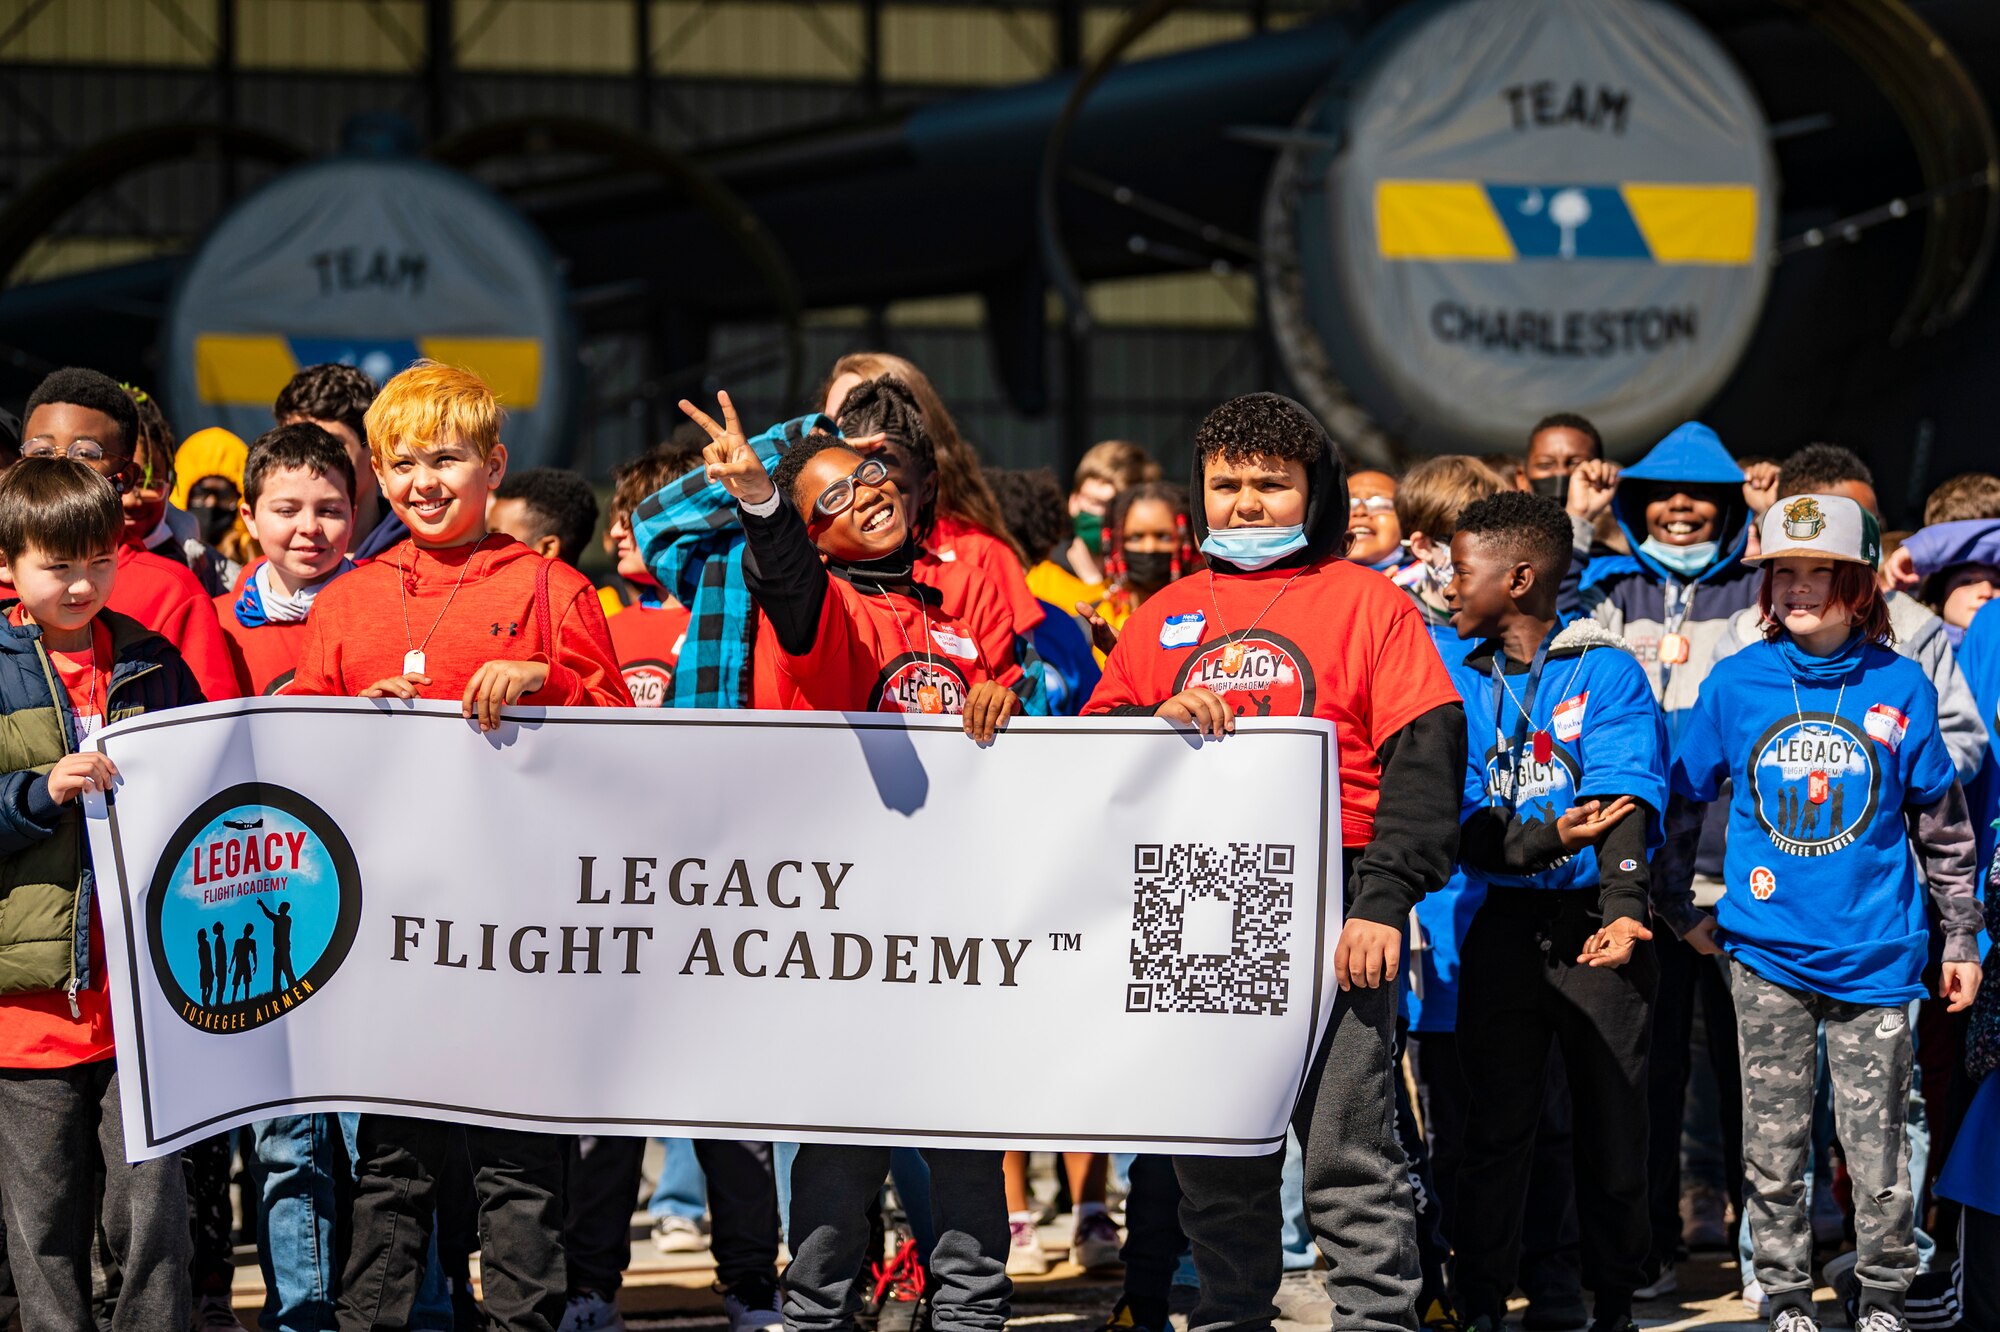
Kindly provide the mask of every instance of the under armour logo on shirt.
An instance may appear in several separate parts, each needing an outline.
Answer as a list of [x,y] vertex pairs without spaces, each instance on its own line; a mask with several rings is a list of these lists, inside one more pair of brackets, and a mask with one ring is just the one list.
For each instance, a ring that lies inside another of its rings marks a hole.
[[[518,622],[509,622],[506,627],[505,632],[508,637],[518,637]],[[499,622],[493,622],[491,626],[491,635],[497,637],[502,634],[502,628]]]

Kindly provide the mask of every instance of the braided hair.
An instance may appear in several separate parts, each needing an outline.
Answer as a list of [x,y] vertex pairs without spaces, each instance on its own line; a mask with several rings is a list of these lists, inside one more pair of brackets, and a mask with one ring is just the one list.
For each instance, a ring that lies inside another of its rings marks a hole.
[[1104,525],[1104,569],[1108,590],[1106,600],[1122,614],[1133,609],[1128,562],[1125,554],[1123,528],[1131,508],[1139,502],[1154,501],[1165,505],[1174,515],[1176,543],[1172,556],[1169,581],[1174,581],[1201,567],[1201,558],[1194,541],[1190,499],[1187,489],[1179,484],[1161,481],[1149,481],[1121,490],[1108,507]]

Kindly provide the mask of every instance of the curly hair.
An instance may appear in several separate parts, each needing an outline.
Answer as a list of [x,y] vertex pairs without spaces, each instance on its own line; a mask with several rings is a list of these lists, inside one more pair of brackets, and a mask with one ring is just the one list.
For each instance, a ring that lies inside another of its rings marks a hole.
[[795,491],[801,473],[806,463],[819,454],[830,449],[853,450],[841,437],[822,431],[815,431],[792,445],[781,454],[771,476],[774,488],[791,503],[802,516],[810,517],[813,506],[812,500],[802,501]]
[[1232,398],[1211,411],[1198,426],[1194,442],[1197,456],[1204,461],[1219,456],[1230,462],[1239,463],[1261,458],[1296,461],[1309,468],[1319,460],[1328,446],[1323,429],[1292,403],[1273,394],[1255,393]]
[[988,469],[986,477],[999,504],[1007,526],[1023,546],[1032,561],[1039,563],[1071,535],[1071,523],[1066,510],[1063,488],[1053,471],[1045,467],[1033,469]]
[[1567,572],[1572,556],[1572,525],[1563,506],[1552,498],[1527,491],[1505,490],[1469,504],[1458,517],[1455,534],[1479,537],[1509,557],[1532,564],[1539,578],[1553,588]]
[[365,416],[379,390],[375,382],[364,372],[353,366],[337,363],[318,363],[297,371],[280,391],[273,408],[274,419],[281,424],[301,419],[337,422],[348,427],[359,441],[366,442]]
[[[137,448],[140,429],[137,407],[116,380],[95,370],[78,367],[66,367],[52,372],[44,378],[27,399],[22,420],[24,437],[27,422],[40,406],[55,404],[70,404],[99,412],[111,419],[120,431],[119,447],[129,456]],[[110,441],[98,441],[108,450]]]
[[1128,597],[1126,586],[1127,563],[1123,548],[1124,523],[1132,508],[1140,502],[1152,501],[1164,504],[1174,516],[1176,544],[1171,565],[1170,581],[1177,580],[1201,566],[1201,558],[1194,542],[1190,496],[1186,487],[1171,482],[1147,481],[1123,490],[1109,503],[1104,523],[1105,577],[1111,588],[1108,600],[1124,609]]

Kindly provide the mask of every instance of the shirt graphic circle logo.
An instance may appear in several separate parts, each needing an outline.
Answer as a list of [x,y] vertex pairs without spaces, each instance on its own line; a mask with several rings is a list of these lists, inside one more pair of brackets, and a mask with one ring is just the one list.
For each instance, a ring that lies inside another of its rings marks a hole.
[[1179,666],[1173,692],[1202,686],[1219,695],[1238,717],[1314,716],[1317,688],[1304,652],[1289,640],[1269,630],[1257,629],[1233,632],[1204,642]]
[[1766,730],[1757,742],[1749,771],[1750,793],[1758,822],[1778,850],[1801,858],[1829,855],[1855,842],[1876,811],[1881,782],[1876,747],[1859,725],[1830,713],[1810,712],[1783,719]]
[[[940,653],[920,654],[904,653],[893,658],[883,671],[877,691],[876,711],[918,714],[929,712],[957,715],[963,713],[967,690],[966,682]],[[925,706],[932,698],[937,703],[935,708]]]
[[345,960],[358,930],[362,890],[357,863],[347,840],[326,812],[295,791],[265,783],[244,783],[219,792],[188,816],[169,841],[153,877],[147,905],[149,944],[156,980],[179,1016],[197,1029],[219,1033],[246,1032],[278,1019],[322,989]]
[[1752,871],[1749,878],[1749,886],[1752,896],[1758,901],[1767,901],[1776,891],[1776,878],[1774,872],[1765,866],[1757,866]]
[[671,696],[673,668],[665,663],[655,660],[644,660],[627,664],[622,671],[623,678],[637,708],[664,708]]

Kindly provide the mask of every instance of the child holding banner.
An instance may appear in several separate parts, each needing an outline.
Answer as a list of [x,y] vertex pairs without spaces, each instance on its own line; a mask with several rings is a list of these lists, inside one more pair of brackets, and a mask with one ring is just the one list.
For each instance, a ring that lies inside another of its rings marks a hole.
[[308,614],[318,594],[335,577],[354,567],[345,554],[353,522],[356,480],[346,451],[332,435],[315,425],[303,422],[271,429],[253,443],[245,463],[241,517],[266,557],[245,569],[233,591],[215,599],[242,695],[250,697],[276,693],[292,680]]
[[1459,1307],[1475,1328],[1502,1325],[1514,1284],[1550,1048],[1559,1047],[1571,1099],[1585,1286],[1595,1293],[1594,1332],[1631,1332],[1633,1292],[1644,1282],[1648,1254],[1646,1066],[1657,967],[1647,926],[1647,861],[1666,802],[1667,744],[1663,719],[1643,670],[1618,637],[1589,619],[1563,627],[1558,614],[1559,589],[1571,557],[1572,524],[1556,500],[1508,490],[1474,503],[1457,520],[1447,594],[1457,634],[1476,645],[1452,670],[1474,738],[1465,775],[1461,862],[1485,894],[1463,942],[1457,1046],[1466,1082],[1482,1099],[1466,1119],[1453,1234]]
[[[710,434],[705,471],[735,499],[747,537],[745,579],[762,613],[756,652],[756,692],[759,707],[963,715],[965,733],[986,744],[1018,707],[1017,696],[998,681],[970,629],[942,613],[937,592],[912,578],[916,548],[902,493],[881,459],[863,457],[834,435],[813,432],[792,443],[771,474],[747,442],[728,395],[722,393],[723,426],[685,400],[680,407]],[[838,1332],[854,1327],[856,1285],[870,1234],[865,1210],[889,1172],[889,1147],[806,1143],[793,1160],[789,1236],[794,1255],[785,1275],[784,1323],[791,1330]],[[1009,1237],[999,1151],[925,1149],[938,1242],[931,1256],[937,1325],[959,1332],[998,1332],[1007,1319],[1011,1284],[1005,1272]]]
[[[1920,666],[1889,649],[1890,617],[1873,571],[1880,547],[1873,519],[1850,497],[1820,493],[1780,499],[1763,515],[1757,600],[1766,622],[1765,639],[1716,663],[1677,737],[1665,846],[1655,863],[1654,894],[1662,918],[1700,954],[1726,953],[1741,1038],[1746,1208],[1755,1244],[1755,1268],[1777,1332],[1813,1332],[1812,1234],[1803,1181],[1813,1117],[1815,1047],[1822,1044],[1856,1211],[1861,1332],[1898,1332],[1917,1263],[1906,1125],[1914,1055],[1905,1010],[1922,996],[1930,932],[1918,861],[1945,938],[1939,994],[1954,1012],[1970,1007],[1981,984],[1973,828],[1937,718],[1937,693]],[[1712,916],[1696,908],[1691,888],[1704,808],[1728,791],[1725,890]]]
[[[365,417],[372,462],[386,499],[412,536],[324,590],[309,617],[291,693],[374,698],[454,698],[483,732],[496,729],[512,704],[630,706],[595,592],[583,575],[487,528],[487,501],[507,470],[499,406],[488,386],[471,372],[420,361],[385,385]],[[343,1332],[406,1325],[424,1268],[450,1125],[416,1118],[362,1114],[358,1127],[353,1239],[337,1316]],[[478,1126],[464,1127],[481,1204],[484,1302],[496,1326],[514,1332],[553,1332],[563,1318],[567,1291],[562,1250],[564,1144],[559,1137]]]
[[[1209,414],[1195,434],[1195,533],[1209,567],[1157,591],[1129,620],[1085,714],[1159,715],[1219,739],[1243,716],[1315,715],[1335,724],[1347,873],[1345,924],[1332,961],[1341,992],[1293,1119],[1305,1149],[1305,1201],[1309,1223],[1330,1267],[1329,1294],[1354,1327],[1412,1328],[1420,1283],[1412,1196],[1405,1157],[1394,1131],[1395,1021],[1404,926],[1414,903],[1447,879],[1457,850],[1457,819],[1434,795],[1462,784],[1467,740],[1461,703],[1414,607],[1391,582],[1344,560],[1350,511],[1342,462],[1332,441],[1302,405],[1264,392],[1232,399]],[[1269,1328],[1282,1272],[1280,1187],[1284,1154],[1247,1158],[1180,1157],[1184,1220],[1203,1290],[1191,1327]]]
[[76,459],[28,457],[0,476],[0,568],[15,595],[0,626],[0,704],[7,740],[0,750],[0,854],[8,887],[0,939],[0,1196],[24,1325],[31,1332],[93,1327],[91,1249],[99,1224],[124,1279],[111,1326],[118,1332],[186,1327],[189,1319],[191,1242],[183,1168],[178,1154],[127,1164],[101,926],[93,904],[79,796],[109,790],[118,773],[103,754],[78,752],[89,735],[108,722],[204,701],[194,677],[173,645],[134,621],[104,608],[117,575],[122,514],[113,484]]

